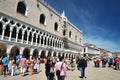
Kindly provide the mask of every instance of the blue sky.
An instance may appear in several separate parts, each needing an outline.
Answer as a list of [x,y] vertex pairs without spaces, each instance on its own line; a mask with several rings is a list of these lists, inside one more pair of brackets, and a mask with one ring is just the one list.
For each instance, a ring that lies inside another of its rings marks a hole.
[[59,13],[61,14],[64,9],[65,13],[65,14],[69,21],[75,25],[78,28],[83,31],[83,42],[86,43],[90,43],[94,44],[98,47],[111,51],[111,52],[120,51],[120,0],[43,0],[46,2],[52,7]]

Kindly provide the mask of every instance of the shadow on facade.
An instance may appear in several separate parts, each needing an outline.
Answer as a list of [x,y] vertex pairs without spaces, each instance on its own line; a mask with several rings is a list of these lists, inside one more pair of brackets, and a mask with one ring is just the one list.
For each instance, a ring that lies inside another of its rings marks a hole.
[[25,48],[23,51],[23,56],[28,59],[30,58],[30,49],[29,48]]
[[46,58],[45,52],[44,49],[41,53],[40,58]]
[[15,57],[15,56],[20,54],[20,48],[17,46],[13,46],[11,49],[11,51],[9,55],[11,57]]
[[32,58],[33,57],[39,58],[38,57],[38,49],[35,49],[33,52]]
[[4,56],[6,53],[6,49],[7,49],[5,44],[4,43],[0,43],[0,57]]

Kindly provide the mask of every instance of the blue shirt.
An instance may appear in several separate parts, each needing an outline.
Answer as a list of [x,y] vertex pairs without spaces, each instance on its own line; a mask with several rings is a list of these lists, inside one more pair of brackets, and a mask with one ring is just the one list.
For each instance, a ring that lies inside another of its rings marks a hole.
[[20,54],[18,55],[16,55],[16,60],[20,59]]
[[3,65],[6,66],[8,65],[8,57],[4,57],[6,58],[3,58]]

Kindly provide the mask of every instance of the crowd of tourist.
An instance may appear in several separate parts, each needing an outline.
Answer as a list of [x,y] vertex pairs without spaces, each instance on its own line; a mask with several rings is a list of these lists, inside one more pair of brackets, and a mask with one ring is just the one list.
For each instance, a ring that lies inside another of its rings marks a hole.
[[[87,66],[87,63],[89,63],[89,61],[92,61],[87,58],[83,57],[76,59],[78,58],[70,58],[72,59],[60,57],[59,58],[57,57],[48,57],[43,59],[43,58],[41,59],[36,56],[29,57],[31,58],[29,59],[24,56],[26,55],[22,55],[22,56],[19,54],[14,57],[10,56],[8,57],[6,53],[5,55],[0,57],[0,75],[9,76],[7,75],[12,76],[16,76],[14,75],[18,74],[22,76],[25,76],[26,73],[30,75],[38,73],[41,71],[40,65],[44,63],[45,67],[45,75],[47,79],[48,80],[55,80],[55,77],[57,77],[57,80],[65,80],[65,78],[67,75],[67,70],[71,71],[75,71],[73,70],[78,69],[80,72],[80,78],[86,78],[85,74],[85,70]],[[101,58],[98,57],[93,59],[94,66],[99,68],[101,66],[103,68],[105,68],[108,64],[108,67],[111,67],[116,70],[120,70],[120,58],[117,57],[115,58],[110,57],[108,58],[103,57]]]
[[108,67],[111,67],[115,70],[120,70],[120,58],[119,57],[113,58],[114,57],[105,58],[107,57],[100,58],[98,57],[93,59],[94,66],[99,68],[100,66],[100,64],[103,68],[107,66],[108,64]]
[[[20,75],[24,76],[26,71],[27,72],[30,74],[32,74],[40,72],[40,58],[38,58],[35,56],[30,59],[25,58],[25,56],[24,55],[20,56],[19,54],[14,57],[10,56],[11,57],[7,57],[7,54],[6,54],[0,58],[0,75],[4,74],[2,75],[7,76],[7,75],[11,76],[15,76],[17,74],[22,74]],[[18,73],[15,71],[20,71]]]
[[67,74],[66,72],[67,70],[71,71],[75,71],[73,70],[77,69],[76,59],[75,58],[67,59],[69,58],[58,57],[60,58],[54,57],[48,57],[43,59],[43,58],[41,59],[35,56],[34,56],[29,59],[26,58],[25,55],[21,55],[19,54],[13,57],[14,56],[9,56],[9,58],[7,54],[4,54],[6,55],[0,57],[0,75],[4,75],[4,77],[9,76],[13,76],[18,75],[25,76],[26,73],[30,75],[35,74],[40,72],[40,67],[41,63],[43,64],[44,62],[45,66],[45,74],[47,78],[47,80],[54,80],[55,76],[57,76],[57,80],[64,80]]

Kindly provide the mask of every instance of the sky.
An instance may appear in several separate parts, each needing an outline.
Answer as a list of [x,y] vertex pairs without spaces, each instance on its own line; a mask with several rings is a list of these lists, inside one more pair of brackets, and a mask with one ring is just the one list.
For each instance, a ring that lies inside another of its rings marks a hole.
[[62,13],[64,9],[65,15],[69,21],[73,24],[79,29],[83,32],[83,43],[88,43],[95,44],[97,47],[102,48],[111,52],[113,52],[120,51],[120,0],[43,0],[46,2],[59,13],[62,14]]

